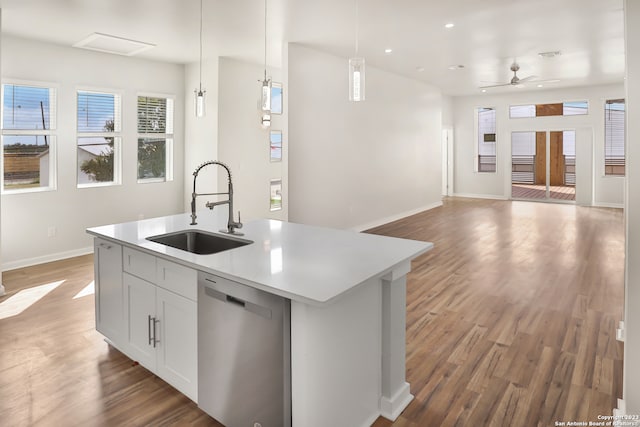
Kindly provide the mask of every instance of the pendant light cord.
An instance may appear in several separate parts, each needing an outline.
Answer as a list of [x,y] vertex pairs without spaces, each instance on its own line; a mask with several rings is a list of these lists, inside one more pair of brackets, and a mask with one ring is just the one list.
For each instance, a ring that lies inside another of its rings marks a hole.
[[358,56],[359,40],[359,15],[358,0],[355,0],[355,31],[356,35],[355,46],[355,54],[356,58]]
[[264,0],[264,30],[265,34],[264,41],[264,79],[266,82],[267,78],[267,0]]
[[202,66],[203,34],[203,0],[200,0],[200,49],[199,56],[200,54],[199,78],[200,82],[199,83],[200,92],[202,92]]

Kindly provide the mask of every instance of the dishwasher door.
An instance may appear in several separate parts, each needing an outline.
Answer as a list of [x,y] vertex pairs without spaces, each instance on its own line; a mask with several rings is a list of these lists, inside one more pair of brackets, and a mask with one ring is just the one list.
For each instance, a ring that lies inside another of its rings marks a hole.
[[198,286],[198,406],[227,427],[291,427],[290,314],[290,300],[206,273],[199,273]]

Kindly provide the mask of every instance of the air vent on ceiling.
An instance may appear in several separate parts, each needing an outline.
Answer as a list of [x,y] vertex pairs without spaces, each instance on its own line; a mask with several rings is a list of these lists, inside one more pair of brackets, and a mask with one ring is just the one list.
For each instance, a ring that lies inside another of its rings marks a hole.
[[100,33],[94,33],[73,45],[75,47],[87,49],[101,52],[127,56],[133,56],[145,50],[155,47],[155,45],[148,43]]

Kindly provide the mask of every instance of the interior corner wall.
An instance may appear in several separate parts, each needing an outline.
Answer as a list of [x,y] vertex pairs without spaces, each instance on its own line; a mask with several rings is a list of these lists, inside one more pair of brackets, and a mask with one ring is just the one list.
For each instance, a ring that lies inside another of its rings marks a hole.
[[440,205],[441,201],[442,162],[441,157],[442,94],[432,86],[369,66],[366,70],[366,102],[348,102],[347,59],[331,55],[297,44],[288,44],[289,116],[289,219],[295,222],[346,229],[364,229]]
[[[218,110],[219,106],[218,85],[218,56],[211,52],[207,52],[208,59],[203,60],[202,73],[202,88],[206,91],[205,98],[205,117],[195,117],[195,97],[194,90],[199,87],[200,70],[199,63],[190,63],[185,66],[184,90],[185,96],[184,121],[185,125],[184,138],[185,143],[184,170],[184,190],[183,211],[190,211],[190,205],[193,188],[193,173],[196,168],[205,161],[218,159]],[[198,175],[198,192],[211,192],[217,188],[218,175],[214,169],[206,168]],[[203,210],[206,202],[205,198],[200,197],[197,201],[197,210]]]
[[[163,216],[183,212],[184,152],[184,119],[184,69],[182,65],[164,63],[101,53],[12,37],[5,34],[2,38],[2,77],[27,81],[46,82],[57,84],[57,189],[53,191],[2,195],[2,266],[4,270],[92,252],[91,238],[84,231],[88,227],[135,220],[141,217]],[[122,95],[122,184],[104,187],[77,188],[76,91],[80,87],[119,91]],[[165,94],[175,96],[174,139],[174,181],[137,184],[137,97],[139,93]],[[53,228],[55,236],[48,237]]]
[[627,184],[625,191],[626,246],[625,267],[625,336],[624,351],[623,396],[627,414],[640,414],[640,366],[637,361],[640,360],[640,311],[637,306],[640,302],[640,223],[640,157],[640,144],[630,142],[640,140],[640,122],[636,119],[640,113],[640,3],[635,0],[626,0],[624,6],[625,10],[626,74],[626,161]]
[[[218,159],[228,165],[233,173],[235,215],[239,209],[242,214],[242,221],[264,218],[287,220],[288,197],[282,197],[282,209],[270,211],[270,180],[281,179],[283,188],[287,185],[286,153],[287,149],[286,114],[271,114],[271,127],[263,128],[260,122],[261,116],[258,108],[261,84],[258,80],[263,76],[265,66],[221,56],[219,60],[219,96]],[[270,131],[281,131],[283,136],[283,159],[278,162],[271,162]],[[280,69],[268,68],[268,74],[274,82],[282,83],[282,74]],[[218,190],[226,192],[227,184],[226,175],[218,174]],[[284,112],[288,111],[288,106],[284,105]]]
[[[515,131],[558,130],[572,130],[589,127],[593,128],[593,188],[592,203],[597,206],[623,207],[624,194],[624,177],[604,176],[604,104],[607,99],[624,98],[624,84],[609,85],[523,92],[519,91],[497,94],[488,93],[477,96],[454,97],[453,105],[455,144],[455,163],[454,186],[456,194],[460,195],[503,199],[510,198],[510,184],[511,156],[510,132]],[[496,109],[497,145],[497,173],[479,173],[474,171],[476,146],[474,124],[474,110],[478,107],[492,107]],[[589,104],[589,114],[582,116],[566,116],[523,118],[510,119],[508,106],[586,100]]]

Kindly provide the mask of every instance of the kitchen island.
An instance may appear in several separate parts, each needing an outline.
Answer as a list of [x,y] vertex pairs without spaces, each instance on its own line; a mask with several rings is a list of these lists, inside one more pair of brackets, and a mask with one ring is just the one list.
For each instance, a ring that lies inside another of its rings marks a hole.
[[[211,275],[238,287],[248,287],[286,299],[291,323],[286,339],[290,355],[290,371],[288,388],[290,420],[292,426],[369,426],[380,415],[393,421],[412,399],[405,377],[406,274],[411,270],[411,260],[433,248],[431,243],[344,231],[271,220],[255,220],[243,225],[241,238],[253,243],[210,255],[200,255],[148,240],[149,237],[187,230],[219,233],[228,218],[224,211],[199,212],[197,225],[190,225],[190,215],[184,214],[92,228],[86,231],[95,237],[96,287],[96,327],[115,347],[157,374],[199,404],[198,346],[198,278]],[[134,325],[136,316],[144,320]]]

